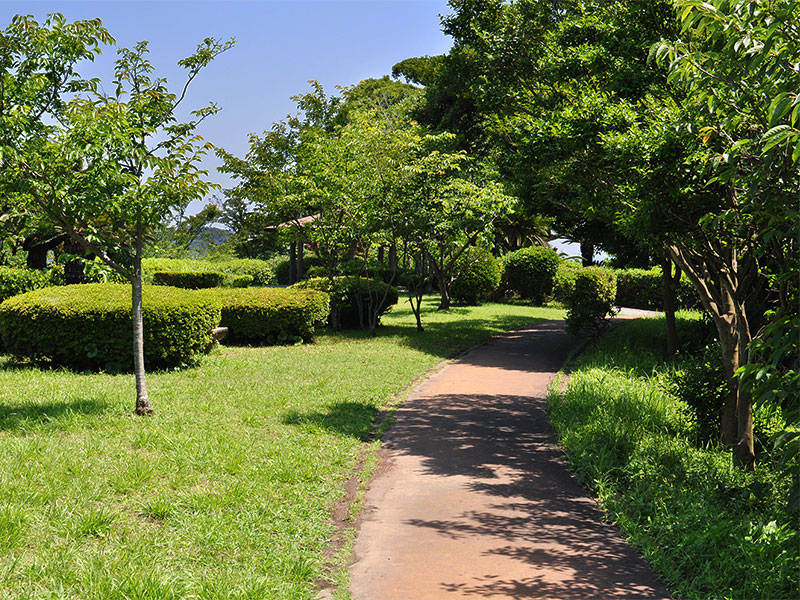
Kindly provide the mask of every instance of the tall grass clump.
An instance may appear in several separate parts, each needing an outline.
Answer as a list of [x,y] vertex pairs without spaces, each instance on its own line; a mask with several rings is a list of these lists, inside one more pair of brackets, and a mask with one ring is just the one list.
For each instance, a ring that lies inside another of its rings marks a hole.
[[[624,324],[611,332],[579,359],[564,394],[550,394],[551,420],[575,470],[596,495],[604,509],[645,556],[679,598],[796,598],[800,583],[800,539],[797,515],[788,504],[791,483],[764,454],[755,473],[733,467],[730,451],[711,444],[697,445],[695,413],[676,396],[674,382],[686,363],[668,363],[662,358],[664,319],[648,319]],[[680,324],[686,328],[693,325],[684,317]]]

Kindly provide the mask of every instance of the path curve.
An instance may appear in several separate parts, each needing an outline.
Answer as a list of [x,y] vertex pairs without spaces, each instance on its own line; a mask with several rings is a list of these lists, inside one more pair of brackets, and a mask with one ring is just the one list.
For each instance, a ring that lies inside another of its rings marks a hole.
[[599,509],[569,470],[551,431],[545,409],[547,389],[574,345],[559,321],[550,321],[502,336],[455,361],[419,385],[400,409],[386,434],[378,470],[366,494],[362,520],[355,544],[350,587],[353,600],[415,600],[469,598],[513,599],[536,598],[669,598],[668,592],[614,526],[603,522]]

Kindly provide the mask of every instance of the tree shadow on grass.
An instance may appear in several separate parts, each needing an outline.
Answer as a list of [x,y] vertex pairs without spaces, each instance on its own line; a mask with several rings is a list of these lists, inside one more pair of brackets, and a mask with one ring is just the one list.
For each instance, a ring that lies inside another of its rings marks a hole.
[[295,410],[291,410],[284,414],[281,420],[285,425],[311,425],[321,429],[331,431],[343,436],[356,438],[363,441],[368,440],[371,434],[373,424],[379,412],[375,406],[356,402],[339,402],[329,406],[327,412],[319,412],[301,413]]
[[0,431],[17,432],[22,432],[49,426],[77,417],[100,414],[107,411],[109,407],[108,402],[95,399],[77,399],[53,402],[6,405],[0,404]]

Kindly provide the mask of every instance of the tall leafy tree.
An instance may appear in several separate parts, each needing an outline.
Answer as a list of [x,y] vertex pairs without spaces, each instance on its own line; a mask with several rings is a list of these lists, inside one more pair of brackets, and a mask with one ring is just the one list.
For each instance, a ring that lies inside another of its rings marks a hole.
[[144,415],[152,412],[145,380],[142,314],[142,253],[148,234],[189,201],[203,196],[210,187],[198,162],[209,146],[193,133],[200,122],[218,111],[213,104],[192,112],[192,118],[182,123],[176,116],[191,82],[209,62],[232,45],[207,38],[192,56],[178,62],[188,73],[180,92],[170,92],[164,79],[155,77],[145,41],[119,52],[111,94],[103,92],[96,81],[83,80],[74,69],[78,60],[94,58],[102,44],[114,41],[97,20],[69,23],[60,15],[51,15],[42,25],[28,17],[16,17],[0,38],[0,106],[2,169],[0,181],[5,189],[29,200],[31,206],[88,251],[95,254],[132,284],[133,352],[137,393],[136,412]]

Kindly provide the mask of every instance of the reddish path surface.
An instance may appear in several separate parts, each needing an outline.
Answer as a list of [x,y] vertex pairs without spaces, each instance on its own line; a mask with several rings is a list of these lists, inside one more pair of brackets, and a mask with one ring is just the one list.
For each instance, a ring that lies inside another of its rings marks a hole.
[[396,421],[386,434],[380,469],[367,492],[362,522],[355,545],[355,562],[350,569],[353,600],[416,600],[462,598],[518,599],[530,598],[669,598],[668,592],[614,527],[602,521],[598,508],[566,466],[561,450],[554,442],[544,408],[547,389],[573,345],[560,322],[547,322],[504,336],[462,357],[421,384],[396,414]]

